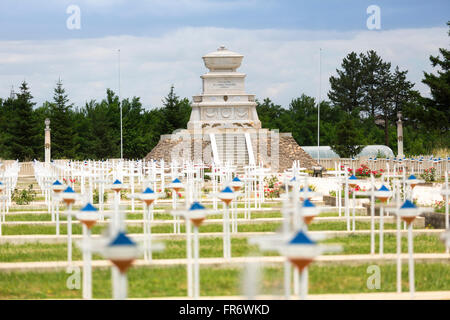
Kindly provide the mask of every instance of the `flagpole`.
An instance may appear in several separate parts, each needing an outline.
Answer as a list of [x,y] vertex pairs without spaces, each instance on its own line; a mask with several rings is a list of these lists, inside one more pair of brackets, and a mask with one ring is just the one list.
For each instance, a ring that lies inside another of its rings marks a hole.
[[118,49],[118,93],[120,112],[120,149],[121,159],[123,159],[123,123],[122,110],[121,97],[120,78],[120,49]]
[[322,49],[320,47],[319,52],[319,86],[318,105],[318,118],[317,137],[317,142],[318,150],[317,148],[318,155],[317,160],[318,158],[318,163],[320,166],[320,110],[321,90],[321,53]]

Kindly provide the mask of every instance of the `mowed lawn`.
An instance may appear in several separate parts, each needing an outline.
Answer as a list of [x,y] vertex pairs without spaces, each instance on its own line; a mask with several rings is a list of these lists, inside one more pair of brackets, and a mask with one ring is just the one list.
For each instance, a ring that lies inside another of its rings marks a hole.
[[[60,244],[29,243],[27,244],[4,244],[0,245],[0,262],[20,262],[43,261],[63,261],[67,260],[67,244]],[[328,239],[323,243],[338,244],[342,244],[343,251],[331,254],[368,254],[370,251],[370,235],[349,235],[351,236]],[[443,243],[437,235],[417,235],[414,239],[414,253],[442,253],[446,251]],[[186,258],[186,245],[184,240],[164,240],[160,242],[165,244],[165,250],[161,252],[154,252],[154,259],[163,259]],[[260,252],[257,246],[253,245],[249,245],[247,239],[241,238],[232,238],[232,257],[240,257],[248,255],[277,255],[277,252]],[[223,242],[221,238],[218,237],[214,238],[200,238],[200,257],[223,257]],[[385,235],[384,240],[384,253],[396,253],[396,239],[395,235]],[[75,244],[73,247],[73,260],[82,260],[81,252]],[[402,252],[407,253],[407,237],[402,237]],[[378,252],[378,235],[376,235],[376,249]],[[93,259],[103,259],[98,255],[94,255]]]
[[[4,225],[2,228],[2,235],[26,235],[37,234],[52,235],[56,234],[56,227],[51,225],[42,225],[22,224],[20,225]],[[281,227],[281,222],[272,222],[248,223],[240,221],[238,224],[238,232],[277,232]],[[347,223],[344,221],[327,222],[322,221],[320,222],[311,224],[308,229],[310,231],[347,231]],[[223,232],[223,226],[221,222],[219,223],[204,225],[200,227],[199,232]],[[156,225],[151,227],[153,233],[173,233],[173,223],[163,225]],[[355,226],[356,230],[370,230],[370,222],[364,222],[356,221]],[[94,225],[91,230],[92,234],[101,234],[108,225]],[[143,226],[129,226],[127,228],[127,233],[143,233]],[[82,227],[80,223],[72,224],[72,234],[82,234]],[[397,225],[393,223],[384,223],[384,230],[395,230]],[[67,234],[67,224],[60,224],[60,234]],[[181,227],[181,232],[185,233],[185,226],[183,221]],[[376,228],[379,228],[377,223]]]
[[[81,298],[81,290],[75,288],[78,280],[81,284],[81,275],[62,272],[22,272],[0,273],[0,299],[44,299],[67,298]],[[396,290],[396,267],[392,264],[380,265],[381,286],[379,290],[367,288],[367,279],[372,273],[367,272],[369,265],[353,266],[313,266],[309,267],[309,294],[336,293],[391,292]],[[179,296],[186,296],[186,270],[184,266],[162,267],[146,267],[132,268],[128,273],[128,298],[172,297]],[[201,280],[201,296],[229,296],[242,294],[241,285],[245,268],[210,268],[201,268],[200,274]],[[450,264],[415,264],[416,291],[434,291],[450,289]],[[258,281],[260,294],[283,295],[283,269],[279,267],[264,268]],[[111,298],[111,277],[109,269],[95,269],[93,273],[93,297],[101,299]],[[408,268],[405,263],[402,269],[402,286],[404,291],[408,290]],[[68,289],[68,282],[71,287],[75,289]]]

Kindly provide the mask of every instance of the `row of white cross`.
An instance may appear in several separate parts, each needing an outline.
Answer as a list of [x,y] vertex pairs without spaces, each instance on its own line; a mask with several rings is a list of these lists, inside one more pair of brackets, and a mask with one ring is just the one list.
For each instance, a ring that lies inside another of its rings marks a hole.
[[[184,216],[186,221],[188,295],[199,298],[199,270],[198,266],[199,252],[198,229],[207,214],[223,214],[224,258],[231,259],[231,239],[230,232],[237,232],[237,198],[244,196],[245,208],[250,212],[250,203],[246,204],[254,193],[256,209],[264,200],[264,178],[271,172],[261,165],[247,167],[241,179],[236,177],[235,168],[229,164],[222,167],[212,167],[210,173],[203,164],[184,163],[179,165],[173,161],[165,171],[164,162],[137,163],[108,161],[105,165],[94,162],[72,162],[68,165],[54,162],[50,167],[35,161],[35,174],[40,186],[47,190],[52,213],[54,200],[65,202],[68,207],[68,259],[71,264],[71,216],[75,215],[83,224],[83,259],[86,277],[83,281],[84,287],[83,298],[92,297],[91,288],[90,256],[92,251],[100,251],[113,262],[113,297],[118,298],[126,298],[126,271],[138,254],[135,243],[125,235],[125,225],[123,212],[119,208],[121,191],[131,187],[122,183],[124,178],[135,174],[143,187],[143,193],[132,192],[130,199],[144,201],[144,257],[147,261],[151,260],[151,252],[162,248],[151,243],[151,223],[153,219],[153,205],[162,194],[157,190],[158,182],[162,192],[167,187],[172,189],[173,202],[172,211],[174,218]],[[297,268],[294,274],[294,292],[306,299],[307,289],[307,265],[318,255],[327,250],[337,250],[337,247],[326,247],[315,243],[318,238],[307,235],[307,226],[320,209],[313,205],[310,199],[318,195],[309,189],[307,176],[299,163],[295,162],[292,168],[281,175],[287,192],[284,196],[282,213],[284,218],[282,235],[273,238],[257,241],[262,249],[275,248]],[[111,214],[100,213],[89,203],[96,184],[114,191],[114,203]],[[90,229],[95,221],[103,219],[103,214],[111,216],[109,236],[95,245],[90,240]],[[202,190],[206,173],[210,175],[213,187],[210,197],[222,201],[224,210],[219,212],[217,207],[209,210],[199,203],[202,199]],[[345,167],[342,171],[340,165],[335,175],[339,184],[345,183],[345,209],[348,229],[350,225],[348,191],[355,183]],[[374,198],[388,200],[393,194],[391,190],[376,189],[372,178],[372,190],[359,195],[371,196],[372,228],[374,224]],[[412,259],[412,219],[408,220],[408,214],[415,217],[421,211],[414,207],[405,209],[405,221],[409,224],[410,262]],[[75,179],[88,181],[93,180],[80,196],[76,196],[71,186],[75,186]],[[285,265],[285,282],[286,296],[290,295],[290,283],[291,275],[290,266]],[[71,213],[75,199],[87,203],[78,213]],[[184,208],[177,207],[179,191],[183,189],[185,194]],[[396,190],[397,205],[392,212],[399,214],[400,210],[407,202],[400,206],[399,186]],[[405,183],[411,190],[419,181],[410,177]],[[413,265],[410,264],[410,288],[413,293]],[[165,174],[170,170],[171,182],[166,184]],[[180,221],[174,224],[174,232],[180,232]],[[60,183],[55,182],[59,179],[66,179],[67,187]],[[448,178],[446,173],[447,205],[448,206]],[[194,238],[191,239],[191,222],[194,227]],[[380,238],[383,238],[383,230],[380,226]],[[394,184],[400,184],[401,180],[397,179]],[[382,255],[382,242],[380,242],[380,252]],[[446,222],[448,228],[448,208]],[[353,230],[355,224],[353,215]]]
[[[384,208],[389,202],[391,198],[395,201],[394,207],[387,208],[388,212],[397,214],[397,291],[401,293],[401,235],[400,230],[401,218],[400,209],[405,206],[415,215],[409,220],[403,217],[404,224],[404,228],[408,227],[409,278],[411,298],[413,298],[415,290],[414,281],[413,242],[412,231],[413,221],[416,216],[425,211],[425,208],[417,208],[412,201],[413,188],[418,184],[425,182],[415,177],[413,173],[407,178],[405,166],[399,165],[395,165],[391,175],[388,164],[387,169],[381,178],[383,184],[378,190],[375,186],[375,180],[373,174],[370,174],[370,189],[367,191],[355,191],[360,181],[353,175],[349,175],[349,168],[338,163],[336,163],[335,177],[337,186],[336,191],[336,201],[339,207],[339,217],[341,213],[342,186],[344,186],[344,191],[345,216],[347,219],[347,231],[350,231],[350,217],[349,188],[352,188],[353,199],[352,203],[353,209],[353,221],[352,230],[355,231],[355,209],[356,205],[355,196],[366,196],[370,197],[371,227],[370,240],[370,253],[375,255],[375,200],[378,199],[382,202],[379,205],[380,218],[379,227],[379,253],[382,257],[384,250],[384,231],[383,224]],[[449,226],[449,196],[450,192],[448,182],[448,171],[444,172],[444,184],[440,192],[444,199],[445,203],[445,232],[441,235],[446,243],[446,252],[449,252],[450,231]],[[390,182],[393,190],[389,190],[386,186]]]
[[[135,171],[134,169],[124,173],[124,167],[135,168],[135,165],[128,162],[127,166],[120,162],[116,163],[104,162],[77,162],[63,163],[53,162],[51,166],[35,161],[34,166],[36,178],[45,195],[46,203],[51,205],[49,211],[52,212],[52,220],[57,222],[57,234],[59,234],[59,208],[58,203],[62,201],[67,202],[63,196],[74,193],[75,184],[80,184],[81,195],[76,198],[87,204],[78,214],[79,215],[88,208],[92,199],[93,189],[102,185],[108,189],[114,190],[114,205],[110,223],[117,230],[122,230],[124,224],[118,216],[118,202],[120,202],[120,191],[131,187],[122,184],[118,178],[132,177]],[[180,216],[177,206],[177,196],[181,188],[185,190],[185,208],[189,208],[189,204],[201,199],[201,195],[206,166],[200,164],[184,163],[180,165],[174,162],[169,165],[171,178],[176,178],[166,186],[172,189],[174,215],[175,219]],[[245,184],[236,178],[239,183],[233,180],[234,186],[241,184],[238,189],[243,188],[250,197],[254,191],[255,199],[255,207],[261,207],[264,195],[264,177],[268,170],[255,166],[245,168],[248,175],[245,179]],[[144,188],[159,182],[160,190],[164,190],[167,172],[164,168],[164,162],[160,161],[159,166],[155,161],[143,166],[142,173],[137,175]],[[232,216],[232,232],[237,232],[237,205],[230,206],[230,202],[220,199],[225,202],[224,219],[224,258],[231,258],[231,244],[229,214],[229,208],[231,208]],[[144,256],[145,260],[151,260],[151,253],[155,248],[151,244],[151,222],[153,218],[153,200],[151,204],[144,206]],[[235,175],[235,168],[227,164],[223,167],[213,169],[210,176],[220,189],[230,184],[230,178]],[[86,254],[89,241],[86,242],[86,235],[90,235],[89,231],[93,223],[86,223],[89,219],[80,220],[83,224],[83,240],[82,244],[84,265],[90,270],[90,254]],[[68,203],[68,209],[65,213],[68,217],[68,262],[72,264],[72,219],[71,221],[73,202]],[[120,290],[113,289],[114,297],[124,297],[124,280],[118,280],[122,276],[113,268],[113,283],[119,283]],[[91,287],[90,282],[91,272],[86,270],[86,276],[83,280],[84,285],[83,298],[91,298]],[[198,262],[194,272],[197,279],[194,283],[194,291],[190,285],[190,296],[198,296],[199,292],[198,277]],[[128,197],[133,201],[137,199],[145,201],[146,190],[141,194],[136,194],[132,188],[132,195]],[[198,233],[194,238],[194,254],[198,259]],[[176,186],[177,176],[185,182]],[[217,194],[227,194],[222,192],[215,194],[211,192],[212,199],[217,199]],[[251,204],[248,200],[245,205],[249,213]],[[180,232],[179,224],[174,226],[175,232]],[[188,249],[188,257],[193,254],[189,244]],[[98,220],[102,220],[104,212],[98,215]],[[232,199],[237,199],[239,193],[234,193]],[[192,276],[188,276],[188,283],[192,281]],[[85,182],[89,182],[88,187],[83,187]],[[156,201],[160,194],[152,199]],[[192,269],[188,266],[188,275]],[[116,180],[110,184],[111,178]],[[58,180],[63,180],[64,185]],[[121,185],[120,190],[116,186]],[[191,243],[189,235],[187,239]],[[128,180],[132,183],[133,178]]]
[[20,169],[19,161],[14,161],[13,163],[9,164],[0,163],[0,237],[2,234],[2,225],[6,220],[6,215],[9,211],[12,201],[12,196],[16,186]]
[[[105,208],[105,185],[117,179],[123,182],[126,178],[128,182],[127,188],[133,196],[140,186],[151,186],[156,192],[166,192],[170,182],[177,178],[182,178],[186,187],[184,195],[188,199],[188,203],[201,199],[206,175],[211,181],[212,193],[216,193],[228,183],[236,173],[236,167],[227,162],[224,166],[213,166],[209,167],[201,163],[184,162],[179,164],[175,161],[168,164],[163,161],[132,161],[108,160],[106,161],[54,161],[49,165],[36,161],[34,163],[35,176],[43,193],[48,210],[52,215],[52,221],[56,222],[58,209],[52,199],[52,183],[59,178],[61,183],[74,187],[76,183],[86,200],[93,203],[95,191],[97,195],[100,212],[103,215]],[[245,171],[241,178],[244,183],[243,196],[245,219],[251,219],[251,208],[260,209],[265,199],[264,180],[269,174],[271,170],[260,165],[246,166]],[[233,232],[237,232],[237,208],[232,208]],[[172,195],[172,207],[176,210],[179,197],[178,192],[169,191]],[[174,233],[180,233],[179,218],[174,217]],[[131,212],[135,212],[135,197],[130,196],[131,206]],[[213,199],[213,209],[217,210],[218,204],[217,199]]]

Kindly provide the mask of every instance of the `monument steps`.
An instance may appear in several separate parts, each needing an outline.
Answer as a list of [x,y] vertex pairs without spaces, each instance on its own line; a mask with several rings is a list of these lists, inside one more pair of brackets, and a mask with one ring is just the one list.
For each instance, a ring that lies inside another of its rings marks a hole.
[[218,151],[220,160],[222,164],[229,163],[237,166],[238,172],[243,172],[243,167],[249,163],[249,157],[244,133],[228,134],[215,134]]

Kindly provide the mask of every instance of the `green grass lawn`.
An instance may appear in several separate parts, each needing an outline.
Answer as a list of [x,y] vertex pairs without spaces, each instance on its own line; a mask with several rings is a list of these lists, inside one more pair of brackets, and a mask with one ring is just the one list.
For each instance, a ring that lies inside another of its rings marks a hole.
[[[4,225],[2,231],[4,235],[18,235],[41,234],[55,234],[56,230],[56,226],[46,225],[25,225]],[[270,223],[248,224],[241,222],[238,225],[238,232],[275,232],[280,228],[281,222]],[[347,225],[345,221],[340,221],[338,222],[322,222],[314,223],[309,226],[309,231],[343,231],[347,230]],[[216,224],[204,225],[200,228],[199,232],[222,232],[223,228],[222,223],[218,223]],[[152,227],[152,233],[173,233],[173,224],[168,225],[157,225]],[[364,222],[356,221],[356,230],[370,230],[370,222]],[[127,231],[130,233],[143,233],[143,226],[127,226]],[[92,229],[92,234],[100,234],[107,225],[95,225]],[[72,234],[82,234],[82,228],[80,224],[72,224]],[[396,229],[396,224],[392,223],[384,223],[384,230],[392,230]],[[60,234],[67,234],[67,227],[65,224],[60,226]],[[182,222],[181,228],[181,232],[185,232],[184,222]],[[378,223],[376,223],[376,228],[378,228]],[[156,215],[154,219],[158,219]]]
[[[5,214],[6,221],[51,221],[51,213],[30,213],[28,214],[11,214],[13,215]],[[281,212],[252,212],[252,218],[278,218],[282,217]],[[154,212],[154,220],[169,220],[173,219],[173,215],[169,213]],[[138,220],[143,219],[143,214],[141,210],[136,210],[136,213],[126,213],[126,220]],[[214,214],[207,217],[209,219],[221,219],[223,215],[219,214]],[[60,221],[65,220],[67,216],[60,213]],[[244,218],[244,213],[238,213],[238,218]]]
[[[0,245],[0,262],[19,262],[42,261],[65,261],[67,258],[67,244],[61,244],[29,243],[16,245],[12,244],[4,244]],[[341,244],[344,247],[342,252],[331,254],[368,254],[370,251],[370,236],[360,235],[327,239],[325,243]],[[445,249],[444,245],[437,236],[417,235],[414,240],[414,253],[443,253]],[[184,240],[166,240],[161,242],[165,244],[165,250],[161,252],[154,252],[154,259],[163,259],[186,258],[186,245]],[[247,244],[247,239],[239,238],[232,238],[232,257],[239,257],[253,255],[277,255],[277,252],[260,252],[257,246]],[[221,238],[202,238],[200,241],[200,257],[223,257],[222,244],[223,242]],[[396,253],[396,239],[394,235],[386,235],[384,239],[384,253]],[[81,260],[81,252],[74,244],[73,255],[73,260]],[[402,252],[407,252],[407,240],[405,236],[402,239]],[[378,253],[378,234],[376,237],[376,249]],[[102,259],[100,256],[96,255],[93,259]]]
[[[67,284],[70,274],[62,272],[22,272],[0,273],[0,299],[43,299],[66,298],[81,298],[81,290],[73,289],[68,289]],[[186,296],[186,270],[184,266],[164,267],[146,267],[132,268],[128,273],[128,297],[133,298]],[[317,266],[313,264],[309,269],[309,294],[337,293],[377,292],[375,289],[368,289],[366,283],[370,275],[367,271],[368,265],[354,266]],[[241,281],[243,277],[243,269],[235,268],[200,268],[200,280],[201,296],[226,296],[242,294],[241,287]],[[427,291],[448,290],[450,283],[450,264],[415,264],[416,291]],[[281,295],[283,291],[283,270],[279,267],[264,268],[260,275],[259,294],[268,294]],[[111,281],[110,270],[96,268],[93,272],[93,298],[111,298]],[[396,287],[396,268],[394,264],[380,265],[381,287],[379,292],[394,292]],[[404,291],[408,291],[408,268],[405,264],[402,269],[402,286]]]

